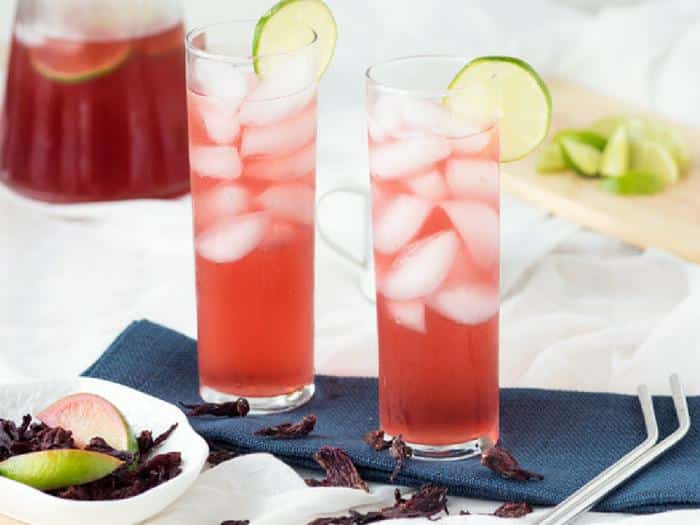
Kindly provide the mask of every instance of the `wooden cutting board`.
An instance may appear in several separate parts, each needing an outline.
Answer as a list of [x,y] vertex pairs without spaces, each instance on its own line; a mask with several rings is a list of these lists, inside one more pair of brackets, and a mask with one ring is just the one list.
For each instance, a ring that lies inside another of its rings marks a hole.
[[[577,223],[639,247],[652,247],[666,250],[693,262],[700,263],[700,130],[672,123],[685,136],[691,147],[693,166],[689,174],[678,183],[655,195],[627,197],[611,195],[599,189],[597,179],[589,180],[571,173],[539,175],[534,170],[537,152],[518,162],[502,165],[502,189],[508,193]],[[562,80],[548,81],[553,103],[552,129],[550,135],[563,128],[584,127],[597,118],[624,113],[641,114],[639,110],[599,94],[590,89]]]

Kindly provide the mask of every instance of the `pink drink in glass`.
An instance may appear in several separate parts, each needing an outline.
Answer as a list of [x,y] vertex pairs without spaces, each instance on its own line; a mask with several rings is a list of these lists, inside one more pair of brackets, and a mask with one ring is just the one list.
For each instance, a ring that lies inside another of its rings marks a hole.
[[[313,392],[313,327],[316,104],[315,70],[306,69],[304,58],[284,64],[267,76],[260,76],[237,65],[191,54],[188,81],[188,107],[198,304],[198,349],[202,396],[210,401],[245,395],[254,411],[270,412],[287,409],[307,401]],[[309,78],[300,78],[305,71],[310,73]]]
[[478,447],[498,441],[499,213],[499,145],[496,125],[478,128],[456,125],[439,98],[432,100],[404,93],[395,93],[373,85],[370,77],[369,102],[369,144],[373,205],[373,237],[377,292],[377,312],[379,343],[379,384],[381,428],[391,435],[400,435],[426,456],[449,457],[452,450],[459,456],[478,452]]

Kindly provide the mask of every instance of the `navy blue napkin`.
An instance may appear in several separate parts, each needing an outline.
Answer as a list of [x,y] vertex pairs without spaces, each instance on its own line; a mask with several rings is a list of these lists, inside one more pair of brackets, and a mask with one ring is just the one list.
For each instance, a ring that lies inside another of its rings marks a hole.
[[[552,505],[559,502],[639,443],[645,435],[643,421],[636,396],[527,389],[502,389],[501,416],[502,441],[526,469],[544,474],[544,481],[505,481],[479,464],[478,459],[441,463],[408,460],[395,483],[416,486],[430,482],[446,487],[455,495],[506,501],[526,501],[532,504]],[[341,447],[350,455],[365,479],[386,482],[395,464],[387,452],[374,452],[361,439],[364,433],[378,427],[376,379],[317,376],[317,393],[310,403],[294,412],[273,416],[251,416],[240,419],[191,418],[192,424],[205,438],[241,452],[265,451],[274,454],[289,464],[310,468],[319,468],[311,456],[322,446],[328,444]],[[131,324],[84,375],[118,382],[173,403],[199,401],[196,365],[196,342],[186,336],[147,321]],[[601,502],[597,510],[644,513],[700,506],[700,396],[689,399],[691,416],[696,424],[685,439],[657,462]],[[260,428],[296,419],[313,412],[318,418],[316,429],[308,438],[296,440],[271,440],[255,437],[254,432]],[[656,414],[664,436],[677,426],[670,397],[655,398]]]

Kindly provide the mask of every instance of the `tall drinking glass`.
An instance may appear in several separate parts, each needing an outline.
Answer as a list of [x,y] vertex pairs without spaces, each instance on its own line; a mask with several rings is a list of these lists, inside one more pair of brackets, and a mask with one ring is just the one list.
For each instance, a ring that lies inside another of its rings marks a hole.
[[420,458],[455,459],[479,453],[482,447],[495,443],[498,437],[499,229],[499,142],[496,115],[486,107],[460,113],[449,100],[469,101],[469,89],[448,92],[446,86],[468,60],[441,56],[399,58],[370,67],[366,73],[374,255],[377,284],[377,316],[379,343],[379,397],[381,427],[390,435],[402,435]]
[[216,24],[191,31],[187,38],[188,73],[187,77],[191,179],[193,203],[198,313],[198,354],[202,398],[211,401],[222,401],[244,396],[250,401],[252,411],[262,413],[288,410],[307,402],[314,393],[313,343],[314,237],[317,77],[317,54],[316,33],[310,28],[295,33],[306,35],[290,53],[250,57],[255,20]]

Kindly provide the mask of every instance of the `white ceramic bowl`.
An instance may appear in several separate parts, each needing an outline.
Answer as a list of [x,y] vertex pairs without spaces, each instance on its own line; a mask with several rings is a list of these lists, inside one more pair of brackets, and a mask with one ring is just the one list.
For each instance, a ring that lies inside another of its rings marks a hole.
[[144,430],[152,430],[155,437],[176,422],[179,426],[166,442],[159,448],[158,452],[178,451],[182,453],[182,474],[144,493],[128,499],[111,501],[74,501],[57,498],[14,481],[0,477],[0,513],[33,525],[97,524],[102,525],[129,525],[141,522],[158,513],[182,495],[194,482],[200,473],[208,453],[208,445],[191,427],[182,411],[170,404],[122,385],[92,378],[74,378],[61,380],[22,383],[0,386],[0,417],[19,421],[24,414],[35,414],[63,396],[79,392],[95,393],[109,400],[119,408],[137,434]]

